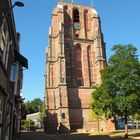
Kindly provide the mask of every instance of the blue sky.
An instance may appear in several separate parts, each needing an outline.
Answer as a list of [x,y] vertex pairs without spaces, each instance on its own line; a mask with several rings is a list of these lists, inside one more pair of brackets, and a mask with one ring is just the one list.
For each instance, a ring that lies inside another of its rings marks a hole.
[[[24,56],[28,58],[29,64],[29,69],[24,71],[23,91],[23,95],[27,100],[31,100],[35,98],[39,98],[43,99],[44,95],[44,84],[45,62],[45,50],[48,45],[48,29],[51,24],[51,14],[53,9],[57,4],[57,0],[20,0],[26,5],[23,8],[15,7],[14,10],[17,32],[21,32],[21,43],[20,41],[21,52]],[[101,18],[102,31],[104,35],[104,40],[106,43],[106,47],[107,59],[112,53],[110,50],[114,44],[127,44],[132,43],[138,50],[138,55],[140,55],[140,7],[139,9],[140,4],[140,0],[93,0],[93,5],[98,12]],[[75,2],[79,4],[83,4],[91,6],[92,0],[75,0]],[[13,4],[16,0],[11,0]],[[70,0],[62,0],[65,1],[72,1]]]

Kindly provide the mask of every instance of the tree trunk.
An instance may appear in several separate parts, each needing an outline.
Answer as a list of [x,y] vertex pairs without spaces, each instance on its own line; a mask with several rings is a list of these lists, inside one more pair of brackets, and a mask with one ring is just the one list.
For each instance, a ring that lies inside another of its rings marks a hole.
[[97,119],[98,127],[98,135],[100,131],[100,129],[99,118]]
[[139,126],[139,122],[137,118],[136,123],[136,127],[138,132]]
[[127,117],[127,112],[126,110],[125,119],[125,133],[124,138],[128,138],[128,130]]

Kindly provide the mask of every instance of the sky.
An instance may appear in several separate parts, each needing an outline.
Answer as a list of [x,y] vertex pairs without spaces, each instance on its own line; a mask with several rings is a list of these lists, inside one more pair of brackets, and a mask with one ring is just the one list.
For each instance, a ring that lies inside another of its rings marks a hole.
[[[23,71],[24,75],[23,82],[23,88],[22,92],[25,99],[25,101],[32,100],[35,98],[39,98],[43,99],[44,95],[44,85],[45,63],[45,51],[48,45],[48,29],[51,24],[51,17],[52,11],[57,4],[58,0],[19,0],[25,4],[25,6],[21,8],[17,7],[13,8],[15,18],[16,30],[21,33],[20,50],[21,54],[25,56],[28,59],[29,69]],[[132,44],[138,49],[137,54],[140,55],[140,7],[139,9],[140,4],[140,0],[75,0],[75,3],[80,4],[91,6],[95,7],[101,19],[101,23],[102,31],[104,35],[104,41],[106,44],[106,53],[108,58],[113,54],[111,50],[112,46],[116,44]],[[62,0],[64,1],[71,2],[71,0]],[[13,5],[16,0],[12,0]]]

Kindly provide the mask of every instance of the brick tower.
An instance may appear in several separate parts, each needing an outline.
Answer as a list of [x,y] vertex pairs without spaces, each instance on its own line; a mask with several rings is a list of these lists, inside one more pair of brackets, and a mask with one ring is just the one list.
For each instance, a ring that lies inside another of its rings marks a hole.
[[91,110],[90,106],[91,100],[91,93],[94,91],[93,86],[101,83],[101,76],[100,71],[105,67],[106,63],[105,45],[103,40],[103,36],[101,31],[100,20],[99,16],[95,8],[90,7],[67,2],[63,2],[59,0],[57,5],[54,9],[52,16],[52,24],[49,30],[49,40],[48,47],[46,51],[46,56],[45,89],[45,99],[47,118],[46,131],[54,131],[58,129],[58,127],[60,131],[66,131],[84,128],[83,129],[87,130],[92,130],[95,126],[94,119],[91,114]]

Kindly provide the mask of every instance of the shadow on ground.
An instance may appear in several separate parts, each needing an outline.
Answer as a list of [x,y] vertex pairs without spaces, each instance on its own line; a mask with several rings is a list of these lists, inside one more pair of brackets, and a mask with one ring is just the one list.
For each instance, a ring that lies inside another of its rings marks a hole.
[[[21,140],[33,140],[31,139],[36,140],[123,140],[121,139],[125,140],[127,139],[123,139],[123,134],[125,133],[121,132],[115,132],[106,134],[94,135],[89,134],[91,133],[77,134],[48,134],[41,132],[22,132],[21,135]],[[129,139],[130,140],[134,140],[135,138],[139,138],[140,134],[140,133],[133,133],[131,134],[130,132]]]
[[109,135],[102,135],[104,134],[100,135],[102,134],[98,135],[84,134],[69,134],[69,136],[68,134],[66,138],[65,135],[60,135],[59,137],[63,139],[67,138],[65,139],[70,140],[120,140],[123,138],[119,136],[112,137]]

